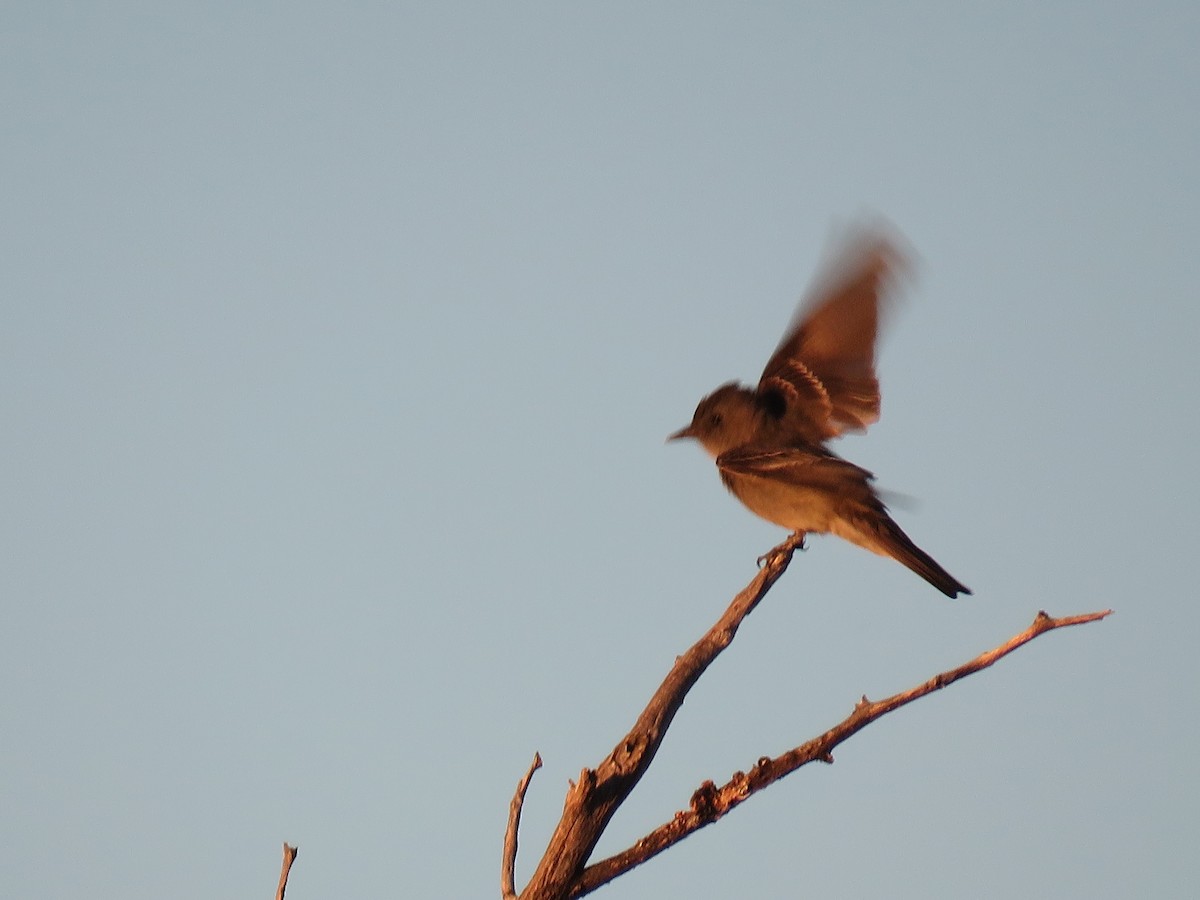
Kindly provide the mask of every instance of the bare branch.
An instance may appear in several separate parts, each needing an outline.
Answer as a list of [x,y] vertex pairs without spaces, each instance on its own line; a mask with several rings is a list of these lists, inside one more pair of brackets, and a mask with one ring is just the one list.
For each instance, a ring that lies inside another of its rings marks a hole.
[[519,782],[510,804],[509,818],[504,840],[502,855],[501,887],[504,900],[515,900],[515,863],[518,845],[518,835],[520,818],[525,796],[534,772],[543,765],[540,754],[536,752],[531,765]]
[[775,758],[762,757],[748,773],[736,772],[726,784],[718,787],[708,780],[692,795],[689,810],[677,812],[672,819],[644,837],[628,849],[586,868],[571,892],[571,897],[580,897],[656,855],[696,831],[720,818],[758,791],[813,761],[833,763],[832,750],[860,730],[884,715],[985,668],[1042,634],[1055,629],[1097,621],[1111,615],[1112,609],[1055,619],[1040,611],[1031,626],[999,646],[985,652],[964,664],[935,676],[917,687],[878,701],[860,700],[850,716],[823,734]]
[[579,894],[578,882],[586,863],[613,814],[631,792],[650,765],[676,712],[699,677],[734,638],[738,627],[787,568],[796,549],[803,547],[803,534],[794,534],[759,560],[763,566],[748,586],[738,594],[716,624],[676,662],[627,735],[595,770],[583,769],[579,780],[568,792],[562,817],[531,880],[521,895],[524,900],[549,900]]
[[291,846],[285,842],[283,845],[283,859],[280,878],[277,889],[276,900],[284,900],[290,869],[298,854],[298,847]]

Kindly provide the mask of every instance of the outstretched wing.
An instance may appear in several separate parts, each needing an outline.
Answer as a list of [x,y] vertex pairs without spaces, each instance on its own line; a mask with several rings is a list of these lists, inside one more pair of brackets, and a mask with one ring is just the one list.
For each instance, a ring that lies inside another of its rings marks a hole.
[[757,390],[761,405],[778,420],[783,438],[818,442],[852,431],[861,431],[880,418],[880,392],[875,370],[875,351],[881,308],[893,294],[894,282],[906,263],[895,242],[880,229],[857,233],[845,246],[797,312],[785,336],[764,369]]

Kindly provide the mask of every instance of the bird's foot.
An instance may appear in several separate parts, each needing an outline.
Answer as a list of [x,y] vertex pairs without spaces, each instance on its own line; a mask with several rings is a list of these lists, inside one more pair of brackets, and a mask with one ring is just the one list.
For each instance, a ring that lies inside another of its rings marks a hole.
[[785,555],[789,556],[796,550],[806,550],[805,543],[806,531],[795,531],[782,543],[758,558],[757,563],[759,568],[778,557]]

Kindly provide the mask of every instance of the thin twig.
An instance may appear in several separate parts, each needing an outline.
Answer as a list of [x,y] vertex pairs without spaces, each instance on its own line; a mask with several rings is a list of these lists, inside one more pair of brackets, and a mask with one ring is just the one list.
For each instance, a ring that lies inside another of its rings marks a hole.
[[298,847],[291,846],[285,842],[283,845],[283,859],[281,873],[277,889],[276,900],[284,900],[290,869],[298,854]]
[[985,652],[964,664],[935,676],[917,687],[878,701],[862,698],[848,717],[823,734],[775,758],[763,757],[747,773],[738,772],[725,784],[718,787],[708,780],[692,796],[688,810],[677,812],[674,817],[627,849],[586,868],[571,891],[570,896],[579,898],[656,855],[701,828],[715,821],[760,790],[813,761],[833,762],[832,749],[882,716],[989,666],[1042,634],[1055,629],[1097,621],[1111,615],[1112,609],[1055,619],[1040,611],[1031,626],[999,646]]
[[504,840],[502,855],[501,887],[504,900],[513,900],[517,896],[515,890],[515,862],[517,854],[519,823],[525,796],[533,774],[542,764],[540,754],[536,752],[531,765],[519,782],[510,804],[509,818]]

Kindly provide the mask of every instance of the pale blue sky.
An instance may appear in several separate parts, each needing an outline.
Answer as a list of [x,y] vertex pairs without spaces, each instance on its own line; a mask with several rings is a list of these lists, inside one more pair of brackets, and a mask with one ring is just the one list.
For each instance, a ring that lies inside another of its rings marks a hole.
[[495,896],[507,800],[536,748],[547,762],[529,793],[518,876],[523,884],[557,818],[567,780],[611,750],[675,656],[708,626],[782,533],[740,508],[698,448],[662,444],[717,383],[758,376],[837,225],[866,212],[886,215],[920,253],[918,277],[882,348],[883,420],[836,448],[915,502],[895,512],[904,529],[977,594],[952,603],[900,566],[829,538],[815,539],[689,698],[651,771],[600,847],[617,851],[685,805],[693,789],[811,737],[848,713],[858,695],[882,696],[908,687],[1024,629],[1039,608],[1061,614],[1116,607],[1108,622],[1046,636],[994,668],[879,723],[840,748],[835,766],[805,769],[603,892],[606,897],[1103,898],[1191,896],[1199,879],[1197,603],[1197,248],[1200,235],[1200,7],[1193,3],[209,4],[20,2],[0,16],[0,343],[2,630],[0,634],[0,886],[7,897],[270,897],[284,839],[302,848],[288,897]]

